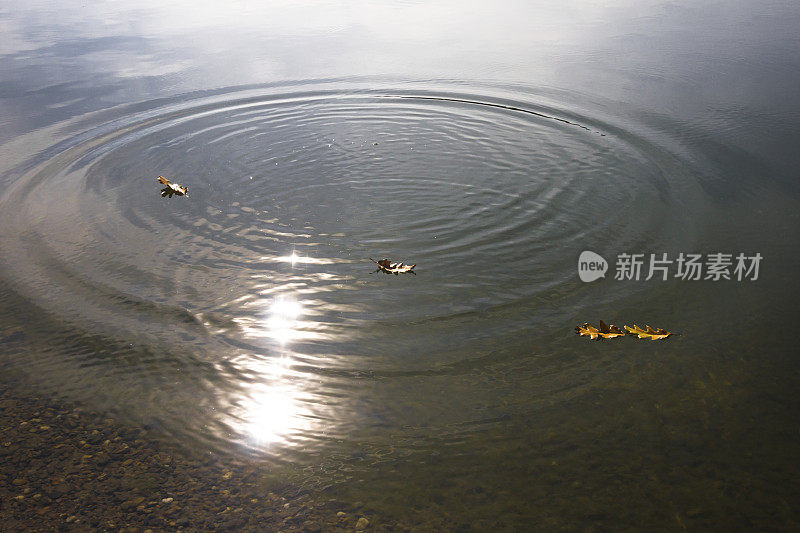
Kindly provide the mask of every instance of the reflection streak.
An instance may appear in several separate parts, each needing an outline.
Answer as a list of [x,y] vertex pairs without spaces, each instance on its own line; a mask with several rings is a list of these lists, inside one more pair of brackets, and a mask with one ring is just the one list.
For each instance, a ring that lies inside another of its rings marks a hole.
[[[272,353],[264,356],[253,353],[239,361],[255,379],[239,403],[240,411],[240,430],[248,446],[259,450],[276,444],[289,445],[297,442],[298,435],[308,430],[313,416],[306,401],[301,398],[306,393],[303,378],[291,369],[296,356],[288,346],[293,342],[313,336],[313,322],[302,319],[311,313],[298,298],[300,293],[307,295],[313,292],[309,290],[300,291],[297,283],[290,282],[259,290],[259,297],[245,303],[245,307],[254,307],[258,310],[236,319],[248,337],[265,339]],[[299,256],[293,249],[291,255],[279,258],[294,268],[296,263],[314,263],[313,259]]]

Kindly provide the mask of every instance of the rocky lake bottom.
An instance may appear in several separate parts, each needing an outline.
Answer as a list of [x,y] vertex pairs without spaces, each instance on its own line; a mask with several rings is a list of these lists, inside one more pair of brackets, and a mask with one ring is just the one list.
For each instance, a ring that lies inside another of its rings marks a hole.
[[410,526],[396,523],[372,525],[374,518],[359,514],[359,504],[349,505],[337,501],[315,502],[310,494],[297,487],[271,482],[260,467],[245,462],[211,457],[191,458],[150,437],[147,429],[128,427],[105,415],[31,396],[6,388],[0,391],[0,426],[3,432],[0,447],[0,522],[5,531],[118,531],[130,533],[153,531],[298,531],[409,530]]

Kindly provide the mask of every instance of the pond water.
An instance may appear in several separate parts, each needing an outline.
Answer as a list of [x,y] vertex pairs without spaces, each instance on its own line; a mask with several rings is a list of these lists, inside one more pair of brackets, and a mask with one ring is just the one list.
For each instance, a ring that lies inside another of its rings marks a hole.
[[[376,516],[401,517],[422,527],[577,527],[797,526],[800,383],[792,326],[796,323],[800,112],[800,7],[786,0],[754,5],[733,2],[495,3],[277,3],[267,8],[234,2],[214,8],[174,2],[124,2],[80,6],[11,1],[0,9],[0,365],[5,379],[46,395],[113,412],[133,424],[146,425],[191,453],[229,454],[255,461],[325,497],[362,502]],[[659,342],[629,338],[594,341],[574,335],[574,325],[602,320],[620,325],[649,324],[679,333]],[[677,275],[680,254],[701,254],[706,267],[715,253],[730,254],[729,279],[685,279]],[[578,277],[578,256],[589,249],[609,262],[605,278],[588,283]],[[645,254],[640,279],[616,279],[620,254]],[[413,275],[377,273],[371,257],[417,263]],[[188,197],[160,197],[159,174],[190,188]],[[758,271],[735,271],[737,255],[761,258]],[[650,253],[672,262],[649,278]]]

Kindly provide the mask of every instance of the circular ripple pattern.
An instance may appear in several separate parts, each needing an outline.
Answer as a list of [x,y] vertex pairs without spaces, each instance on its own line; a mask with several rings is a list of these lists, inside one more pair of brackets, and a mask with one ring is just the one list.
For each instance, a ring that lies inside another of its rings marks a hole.
[[[60,141],[14,169],[18,175],[0,197],[4,282],[38,309],[52,338],[40,359],[11,362],[44,380],[53,392],[102,401],[179,437],[225,444],[232,440],[259,449],[303,443],[305,448],[377,425],[409,426],[408,418],[426,411],[440,428],[456,422],[481,422],[495,415],[466,401],[479,376],[509,373],[527,353],[512,347],[534,330],[551,331],[554,317],[568,318],[595,293],[576,279],[576,259],[584,248],[603,253],[646,248],[676,232],[691,232],[675,213],[686,185],[674,180],[684,172],[679,161],[621,126],[537,103],[533,96],[512,100],[486,94],[403,90],[309,91],[307,86],[226,95],[123,115]],[[402,404],[411,389],[424,398],[432,378],[452,375],[451,401],[465,409]],[[417,263],[416,275],[394,276],[375,273],[369,257]],[[189,187],[189,197],[160,198],[158,174]],[[633,286],[603,296],[605,303],[624,299]]]

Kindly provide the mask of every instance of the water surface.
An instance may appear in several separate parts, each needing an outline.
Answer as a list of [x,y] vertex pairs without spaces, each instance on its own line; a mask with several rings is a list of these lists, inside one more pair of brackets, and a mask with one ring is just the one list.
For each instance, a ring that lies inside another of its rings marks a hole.
[[[0,141],[0,354],[4,376],[42,394],[112,411],[132,424],[145,425],[190,453],[229,454],[255,461],[327,498],[362,502],[368,512],[425,528],[556,526],[780,526],[796,524],[797,369],[791,336],[783,333],[796,319],[797,203],[797,8],[777,1],[757,10],[746,5],[622,4],[600,8],[580,1],[555,10],[547,6],[363,5],[344,9],[324,3],[204,11],[174,3],[74,9],[43,4],[9,6],[0,11]],[[613,280],[613,261],[619,253],[760,253],[763,257],[758,281]],[[665,341],[590,341],[573,335],[574,324],[602,320],[619,324],[648,323],[681,333]],[[577,276],[577,257],[588,248],[612,262],[606,279],[584,284]],[[377,274],[369,257],[417,262],[416,275]],[[160,198],[158,174],[190,187],[189,197]]]

